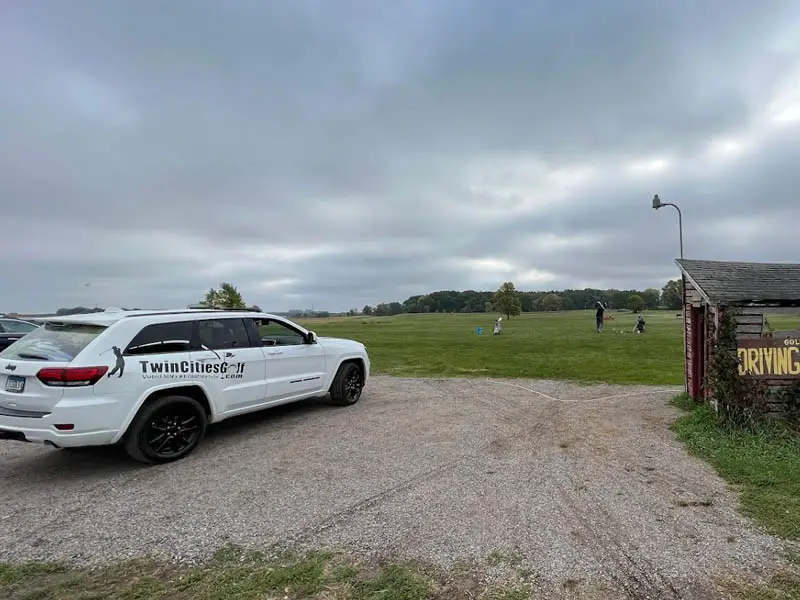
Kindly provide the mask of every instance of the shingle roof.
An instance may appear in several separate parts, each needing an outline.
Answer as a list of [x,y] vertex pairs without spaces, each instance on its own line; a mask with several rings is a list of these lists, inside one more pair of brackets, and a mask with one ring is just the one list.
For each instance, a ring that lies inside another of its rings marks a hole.
[[764,302],[777,301],[800,302],[800,264],[711,261],[687,259],[677,259],[676,263],[683,272],[699,286],[712,302],[734,303],[739,302]]

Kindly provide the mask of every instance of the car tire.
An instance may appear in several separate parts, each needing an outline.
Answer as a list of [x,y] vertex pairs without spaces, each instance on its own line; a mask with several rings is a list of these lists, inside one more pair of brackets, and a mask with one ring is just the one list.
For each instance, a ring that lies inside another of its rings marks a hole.
[[[208,420],[205,410],[195,399],[184,396],[164,396],[147,403],[142,407],[128,430],[124,445],[127,454],[134,460],[147,464],[167,463],[183,458],[193,451],[205,434]],[[169,452],[164,451],[165,447],[169,448]]]
[[340,366],[334,378],[330,391],[332,403],[337,406],[350,406],[357,403],[361,396],[364,384],[364,373],[362,367],[358,364],[354,362],[346,362]]

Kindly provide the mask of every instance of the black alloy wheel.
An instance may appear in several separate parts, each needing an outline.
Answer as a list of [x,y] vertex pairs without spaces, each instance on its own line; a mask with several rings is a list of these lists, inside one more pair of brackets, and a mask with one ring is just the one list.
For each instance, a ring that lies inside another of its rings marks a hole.
[[194,450],[204,435],[207,427],[208,417],[204,408],[195,399],[184,396],[164,396],[149,401],[143,405],[124,438],[124,446],[129,456],[140,462],[149,464],[170,462],[184,457]]
[[360,399],[365,381],[364,372],[360,364],[353,362],[348,362],[341,365],[334,379],[330,389],[331,398],[333,403],[338,406],[349,406],[355,404]]
[[363,375],[360,368],[356,368],[347,370],[347,373],[344,384],[344,389],[347,400],[351,403],[355,402],[360,397],[363,387]]
[[145,431],[146,452],[154,457],[169,460],[182,453],[197,442],[200,431],[200,417],[190,405],[167,405],[152,416]]

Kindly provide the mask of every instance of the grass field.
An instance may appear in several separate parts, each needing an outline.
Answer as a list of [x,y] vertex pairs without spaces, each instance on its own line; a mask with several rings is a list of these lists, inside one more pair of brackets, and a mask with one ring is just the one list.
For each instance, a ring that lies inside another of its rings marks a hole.
[[[593,382],[681,385],[683,381],[682,319],[675,316],[681,311],[654,311],[645,313],[648,331],[643,336],[630,333],[637,317],[629,313],[606,312],[615,319],[606,321],[604,334],[597,334],[594,329],[594,311],[566,311],[553,313],[529,313],[504,321],[504,331],[499,337],[491,335],[495,314],[407,314],[390,317],[348,317],[303,320],[302,324],[322,335],[356,339],[367,346],[373,363],[374,372],[400,376],[474,376],[543,378]],[[777,329],[796,327],[800,318],[777,317],[769,319]],[[483,335],[476,335],[475,327],[483,327]]]
[[689,411],[673,425],[673,430],[691,453],[707,461],[729,482],[742,488],[742,511],[759,523],[770,533],[787,539],[800,540],[800,438],[782,425],[764,425],[753,431],[746,431],[724,428],[718,425],[714,418],[712,409],[706,405],[700,407],[690,400],[677,399],[676,404]]
[[[780,424],[764,424],[752,432],[721,427],[714,418],[712,409],[706,405],[698,405],[683,395],[675,400],[675,404],[688,412],[673,424],[672,429],[690,453],[708,462],[722,478],[740,490],[740,510],[768,532],[782,538],[795,541],[800,540],[800,437]],[[732,597],[759,600],[800,599],[800,553],[795,550],[789,552],[789,564],[762,584],[732,590]]]

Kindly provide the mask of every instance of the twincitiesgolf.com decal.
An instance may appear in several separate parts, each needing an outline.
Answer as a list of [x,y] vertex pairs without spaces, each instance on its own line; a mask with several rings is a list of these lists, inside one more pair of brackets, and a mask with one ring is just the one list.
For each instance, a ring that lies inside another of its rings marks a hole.
[[180,361],[160,361],[156,362],[145,360],[139,360],[143,379],[180,378],[187,378],[196,379],[200,378],[227,379],[242,379],[246,362],[205,362],[184,360]]

